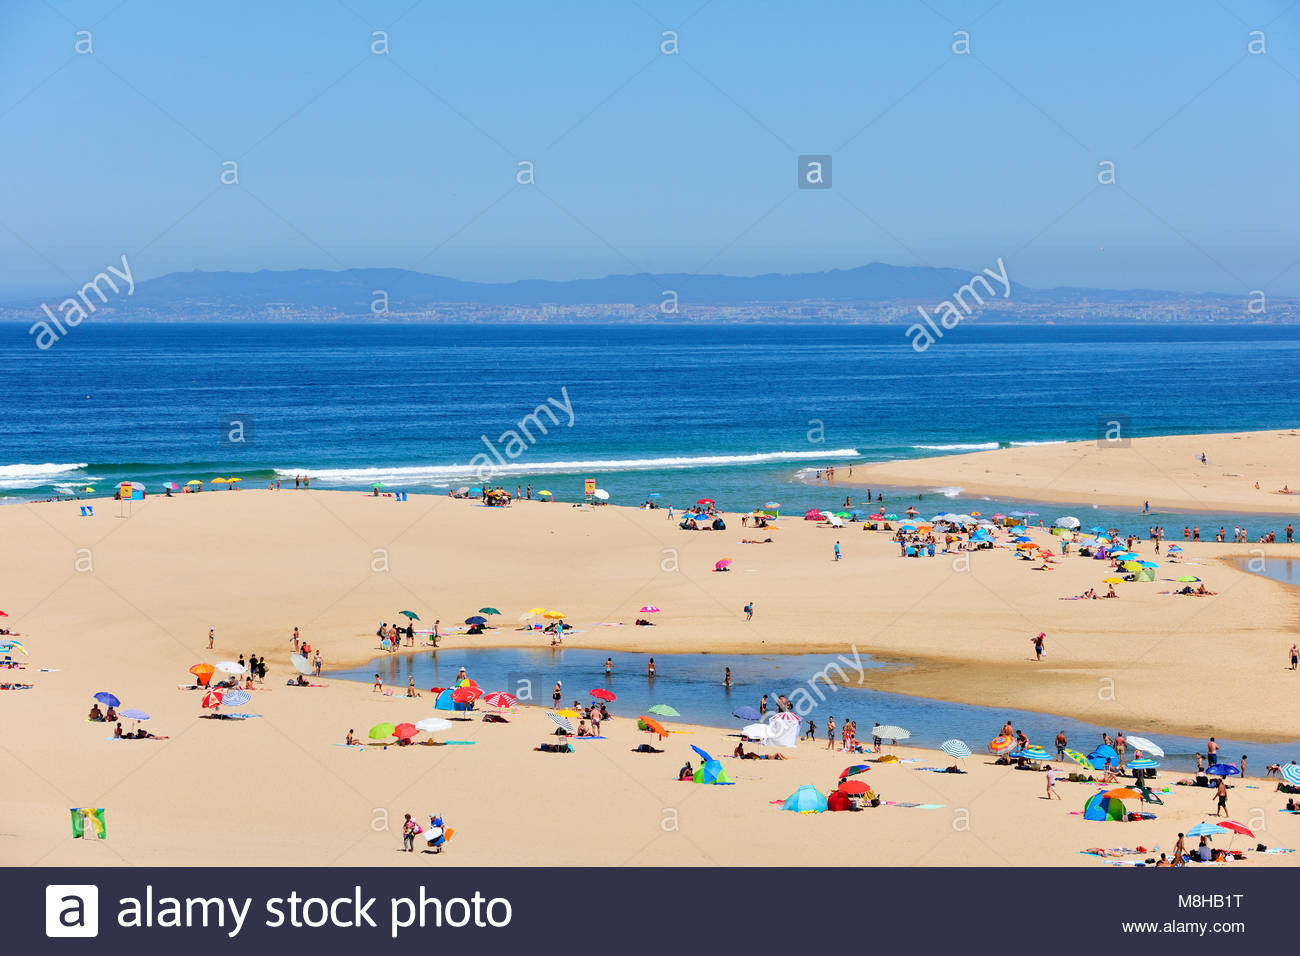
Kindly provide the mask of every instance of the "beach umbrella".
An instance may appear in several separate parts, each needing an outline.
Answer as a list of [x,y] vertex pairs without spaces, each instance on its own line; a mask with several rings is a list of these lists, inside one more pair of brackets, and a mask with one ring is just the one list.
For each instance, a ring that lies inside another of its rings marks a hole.
[[483,701],[490,706],[496,707],[499,709],[503,709],[515,706],[517,699],[515,696],[505,692],[498,692],[487,693],[483,698]]
[[369,729],[368,736],[370,739],[379,740],[385,739],[393,735],[395,729],[395,725],[391,723],[380,723]]
[[779,502],[769,501],[764,504],[764,508],[775,509],[779,509],[781,506]]
[[571,708],[565,708],[555,711],[559,715],[570,719],[580,717],[577,711]]
[[1115,576],[1111,576],[1103,579],[1103,583],[1112,584],[1119,583],[1123,583],[1123,578]]
[[1154,769],[1160,766],[1159,762],[1149,758],[1142,758],[1129,762],[1126,766],[1131,770],[1139,770]]
[[883,726],[873,727],[870,732],[872,736],[895,741],[907,739],[911,736],[910,732],[903,728],[892,725],[881,725]]
[[844,781],[839,784],[838,789],[843,793],[853,795],[859,795],[865,793],[870,787],[862,781]]
[[1124,821],[1127,817],[1125,808],[1121,800],[1105,796],[1102,792],[1098,792],[1091,795],[1085,803],[1083,814],[1085,820],[1096,821]]
[[576,731],[569,719],[557,713],[547,712],[546,715],[558,728],[569,734],[572,734]]
[[201,707],[209,709],[214,709],[221,704],[226,693],[225,689],[218,688],[214,689],[210,689],[204,696],[201,702]]
[[93,699],[107,706],[116,708],[120,706],[120,701],[118,697],[108,692],[98,692],[93,695]]
[[298,654],[292,654],[290,658],[291,663],[299,673],[305,676],[312,676],[314,672],[313,666],[304,655]]
[[95,492],[94,487],[90,486],[86,486],[81,489],[81,493],[91,493]]
[[186,482],[186,486],[192,486],[201,485],[204,483],[200,480],[194,479],[196,480],[190,480]]
[[1055,520],[1054,526],[1074,530],[1079,528],[1081,523],[1078,518],[1071,516],[1063,516]]
[[539,490],[537,493],[539,497],[545,497],[549,498],[553,497],[552,492],[545,490]]
[[640,607],[640,613],[649,613],[651,614],[660,612],[660,608],[656,606],[650,605]]
[[765,740],[771,735],[771,727],[763,723],[754,723],[744,727],[741,732],[743,736],[760,740]]
[[1155,569],[1159,567],[1158,563],[1154,562],[1146,561],[1138,561],[1138,566],[1144,568]]
[[476,686],[459,686],[452,691],[451,696],[452,701],[457,704],[469,704],[476,700],[482,696],[482,691]]
[[1012,750],[1016,744],[1015,738],[1010,735],[1003,734],[997,736],[988,744],[988,748],[991,753],[1000,755]]
[[176,482],[167,482],[162,486],[167,490],[178,490],[179,488]]
[[706,762],[713,760],[712,756],[701,748],[695,745],[691,745],[691,749]]
[[639,719],[641,723],[644,723],[646,729],[655,733],[662,739],[668,735],[668,732],[656,719],[643,715]]
[[956,759],[963,759],[972,756],[972,752],[969,746],[964,742],[958,739],[951,739],[942,743],[940,747],[941,751],[950,756]]
[[894,521],[898,520],[898,515],[893,513],[887,513],[883,515],[883,520],[887,520]]
[[612,692],[602,688],[592,688],[589,693],[591,697],[608,702],[617,701],[617,696]]
[[211,480],[211,484],[221,483],[225,484],[229,483],[229,479],[222,477],[216,477]]
[[1294,785],[1300,785],[1300,766],[1292,762],[1280,768],[1281,776],[1290,783]]
[[596,499],[604,501],[609,499],[610,496],[608,492],[603,489],[596,489],[593,495]]
[[648,713],[663,717],[681,717],[680,713],[671,705],[663,704],[657,704],[649,709]]
[[1217,824],[1211,824],[1204,821],[1193,826],[1186,831],[1186,835],[1190,837],[1212,836],[1230,832],[1229,830]]
[[544,607],[535,607],[530,609],[527,613],[531,615],[543,615],[547,613],[548,609]]
[[119,712],[121,716],[138,721],[150,719],[150,715],[138,709],[125,709]]
[[9,651],[17,650],[25,655],[29,656],[26,647],[22,642],[15,640],[5,640],[0,642],[0,648]]
[[215,664],[216,669],[228,674],[237,675],[244,673],[247,669],[247,665],[242,665],[236,662],[226,661],[222,661]]
[[[761,719],[760,715],[757,709],[749,706],[743,706],[733,710],[733,716],[742,720],[756,721]],[[1296,769],[1300,772],[1300,766]]]
[[1185,583],[1196,583],[1202,581],[1199,577],[1192,575],[1184,575],[1174,579],[1178,582]]
[[483,625],[487,623],[487,621],[485,617],[479,615],[475,615],[465,619],[464,623],[468,625]]
[[731,565],[733,563],[731,559],[720,559],[715,564],[715,571],[720,571],[728,569]]
[[419,731],[417,727],[412,723],[408,722],[404,722],[396,725],[393,731],[393,736],[399,739],[409,739],[415,736]]
[[1066,757],[1089,770],[1093,769],[1087,757],[1079,751],[1067,749],[1063,751]]
[[1142,794],[1132,788],[1122,787],[1105,791],[1101,796],[1114,799],[1141,799]]
[[499,610],[493,607],[485,607],[479,609],[479,614],[490,615],[500,615],[501,613]]
[[857,764],[845,768],[838,777],[842,781],[849,777],[869,771],[871,769],[869,765],[863,764]]
[[784,801],[781,809],[802,813],[809,813],[814,814],[826,811],[827,807],[827,798],[815,788],[809,785],[802,785]]
[[418,729],[427,732],[434,732],[448,729],[453,726],[451,722],[445,719],[437,717],[429,717],[415,722],[414,726]]
[[231,689],[225,693],[221,702],[227,706],[238,707],[248,703],[252,700],[251,695],[248,691],[240,689]]
[[1034,745],[1029,747],[1024,748],[1014,753],[1013,756],[1019,756],[1027,759],[1039,761],[1051,759],[1050,755],[1042,747]]
[[1223,821],[1215,825],[1220,826],[1234,833],[1254,837],[1253,831],[1241,824],[1234,821]]
[[189,673],[193,674],[196,678],[196,682],[201,686],[207,686],[215,670],[213,666],[209,664],[202,663],[194,665],[189,669]]
[[562,619],[567,616],[561,612],[553,610],[546,610],[543,615],[546,619],[556,620]]
[[402,615],[407,617],[412,620],[420,620],[419,616],[416,612],[408,610],[405,610],[398,612]]
[[1217,763],[1209,766],[1206,770],[1207,775],[1223,777],[1234,776],[1240,776],[1240,769],[1235,765],[1228,763]]
[[695,503],[699,506],[710,505],[717,503],[712,499],[700,499]]
[[1161,747],[1152,741],[1146,738],[1138,736],[1128,736],[1126,739],[1128,744],[1132,749],[1145,752],[1158,757],[1164,757],[1165,753]]

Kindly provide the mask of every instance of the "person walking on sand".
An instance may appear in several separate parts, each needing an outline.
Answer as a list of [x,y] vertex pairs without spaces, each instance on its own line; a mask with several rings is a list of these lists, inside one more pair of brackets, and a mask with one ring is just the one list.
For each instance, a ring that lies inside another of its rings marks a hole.
[[1180,832],[1173,852],[1173,866],[1180,867],[1186,865],[1186,858],[1185,837],[1184,833]]
[[1046,771],[1046,794],[1045,799],[1051,800],[1054,797],[1059,800],[1060,796],[1056,789],[1056,770],[1049,764]]
[[213,649],[215,641],[215,632],[214,628],[210,628],[208,638],[208,649]]
[[753,601],[747,603],[743,609],[746,616],[746,621],[752,620],[753,612]]
[[827,750],[834,750],[835,734],[835,722],[833,716],[828,716],[826,725],[827,743]]
[[1041,661],[1043,656],[1045,640],[1045,632],[1040,632],[1040,634],[1031,639],[1035,652],[1037,661]]
[[295,654],[299,651],[300,635],[299,627],[295,626],[291,639],[292,647]]
[[420,831],[420,827],[411,817],[411,813],[406,813],[402,831],[403,837],[403,848],[405,852],[414,852],[415,837]]
[[379,673],[375,673],[372,693],[382,692],[383,686],[383,682]]
[[811,717],[808,721],[807,729],[805,735],[805,739],[815,741],[815,733],[816,729],[815,722]]
[[836,540],[834,547],[834,559],[837,563],[841,559],[841,555],[840,542]]
[[1300,665],[1300,647],[1298,647],[1296,643],[1293,643],[1290,649],[1290,669],[1293,671],[1297,670],[1297,666]]
[[314,653],[314,658],[313,663],[315,676],[320,676],[322,668],[323,662],[322,656],[320,650],[316,649]]
[[1227,791],[1226,784],[1223,778],[1219,778],[1217,783],[1215,795],[1217,803],[1214,815],[1218,818],[1220,815],[1227,816]]

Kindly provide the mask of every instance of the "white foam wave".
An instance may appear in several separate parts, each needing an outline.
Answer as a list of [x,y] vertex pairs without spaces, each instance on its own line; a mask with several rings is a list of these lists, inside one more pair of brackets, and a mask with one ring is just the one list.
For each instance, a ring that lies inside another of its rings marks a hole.
[[[493,462],[491,476],[654,470],[758,464],[793,460],[854,458],[860,454],[856,448],[777,452],[742,455],[601,460],[535,461],[526,456],[501,464]],[[365,485],[377,482],[388,484],[426,484],[442,486],[457,482],[472,483],[485,477],[479,463],[459,464],[323,469],[300,468],[275,468],[276,474],[283,478],[306,473],[315,484]]]
[[999,447],[998,442],[986,442],[982,443],[927,444],[913,445],[912,448],[919,450],[954,451],[967,451],[992,450]]
[[964,488],[958,487],[940,487],[933,489],[933,492],[941,495],[947,498],[954,498],[960,495],[964,490]]
[[85,463],[63,463],[21,464],[0,465],[0,488],[11,489],[32,488],[47,484],[56,479],[62,479],[89,466]]
[[1064,439],[1055,439],[1051,440],[1027,441],[1013,441],[1008,444],[1014,446],[1032,446],[1049,445],[1066,444],[1070,440]]

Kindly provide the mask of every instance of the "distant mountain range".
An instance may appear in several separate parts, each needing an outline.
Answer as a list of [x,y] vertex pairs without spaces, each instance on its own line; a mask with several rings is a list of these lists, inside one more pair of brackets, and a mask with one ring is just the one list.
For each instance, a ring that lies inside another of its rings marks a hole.
[[[603,315],[632,320],[695,319],[802,321],[914,321],[917,305],[929,309],[954,296],[980,274],[988,281],[974,284],[986,302],[978,310],[1014,322],[1023,317],[1081,319],[1082,315],[1172,321],[1180,317],[1213,321],[1262,319],[1248,312],[1245,295],[1075,288],[1036,289],[1015,282],[1010,264],[1004,281],[993,278],[1000,266],[982,273],[948,268],[914,267],[873,263],[855,268],[822,272],[744,276],[644,273],[562,281],[534,279],[502,283],[481,283],[399,269],[308,270],[241,272],[180,272],[138,282],[132,297],[118,296],[101,308],[101,318],[122,320],[251,319],[266,318],[332,320],[384,317],[411,320],[492,321],[582,321]],[[16,303],[0,310],[0,318],[36,317],[40,301]],[[1291,304],[1263,320],[1300,320],[1300,302]]]

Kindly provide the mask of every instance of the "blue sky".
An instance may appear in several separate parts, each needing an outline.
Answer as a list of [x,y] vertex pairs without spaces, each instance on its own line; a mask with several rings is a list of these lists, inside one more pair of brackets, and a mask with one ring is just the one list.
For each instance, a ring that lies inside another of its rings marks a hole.
[[[399,267],[481,280],[591,276],[630,271],[794,272],[884,262],[980,269],[1003,257],[1014,280],[1029,284],[1299,293],[1300,7],[1286,0],[1049,4],[1037,0],[816,2],[601,0],[582,3],[302,2],[10,2],[0,5],[0,297],[65,290],[127,254],[139,278],[186,270]],[[798,154],[832,155],[830,190],[795,190]],[[516,184],[518,162],[535,163],[535,185]],[[221,185],[222,162],[238,162],[239,185]],[[90,30],[94,53],[74,53],[77,30]],[[388,31],[388,55],[370,53],[374,30]],[[1115,163],[1116,185],[1098,184],[1099,162]],[[970,55],[952,52],[956,30],[970,31]],[[660,53],[666,30],[678,31],[678,54]],[[1266,53],[1250,54],[1251,30],[1263,30]]]

